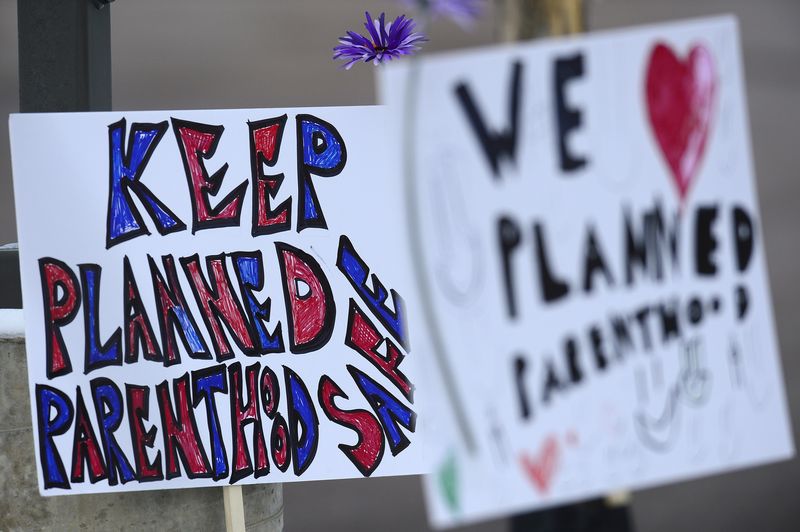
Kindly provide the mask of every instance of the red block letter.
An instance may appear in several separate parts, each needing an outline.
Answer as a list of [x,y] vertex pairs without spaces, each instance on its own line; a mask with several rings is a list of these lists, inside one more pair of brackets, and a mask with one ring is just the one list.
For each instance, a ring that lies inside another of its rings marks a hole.
[[173,118],[172,123],[181,154],[188,183],[192,196],[193,223],[192,232],[209,228],[239,225],[244,196],[247,186],[247,181],[240,184],[219,202],[215,208],[210,205],[209,196],[217,196],[228,168],[227,162],[210,177],[202,160],[211,158],[215,152],[220,138],[224,130],[224,126],[214,126],[186,121]]
[[[413,402],[413,387],[406,376],[398,368],[405,356],[389,338],[382,336],[374,325],[359,308],[353,299],[351,299],[349,313],[346,339],[345,344],[357,351],[374,365],[397,386],[407,399]],[[385,354],[380,353],[379,348],[385,344]]]
[[80,387],[76,387],[76,394],[75,427],[74,432],[73,445],[71,483],[77,483],[84,482],[84,462],[88,468],[91,483],[107,478],[106,464],[97,438],[90,421]]
[[234,294],[224,261],[224,255],[210,256],[206,260],[210,281],[210,286],[203,275],[198,255],[196,254],[190,257],[181,258],[180,261],[189,280],[193,294],[202,313],[203,320],[211,333],[212,343],[219,362],[233,357],[234,355],[223,328],[223,322],[231,332],[236,343],[245,354],[252,355],[256,351],[252,338],[252,334],[240,302]]
[[270,204],[270,198],[274,199],[284,179],[284,174],[265,175],[263,165],[271,167],[275,165],[278,159],[284,127],[288,116],[284,114],[280,117],[248,123],[250,135],[251,170],[253,185],[253,213],[252,232],[253,236],[276,233],[282,231],[289,230],[291,226],[291,210],[292,198],[290,197],[273,209]]
[[310,352],[319,349],[327,343],[333,331],[335,316],[335,304],[327,278],[316,260],[304,252],[285,243],[275,242],[284,288],[285,303],[289,329],[290,351],[297,354]]
[[319,402],[327,417],[332,421],[338,424],[353,429],[358,435],[358,442],[354,445],[339,444],[339,447],[364,476],[370,476],[380,463],[384,452],[384,440],[381,426],[377,419],[369,412],[365,410],[341,410],[334,403],[334,397],[341,397],[348,400],[348,397],[330,377],[323,375],[319,381],[318,396]]
[[173,381],[175,413],[170,398],[168,381],[164,381],[156,387],[159,408],[161,415],[167,473],[165,478],[170,479],[181,475],[178,455],[185,466],[188,478],[205,478],[213,475],[206,455],[199,437],[195,419],[190,404],[188,395],[189,375],[187,373]]
[[[246,368],[246,386],[247,402],[243,401],[242,380],[242,370],[241,363],[237,362],[229,366],[229,389],[231,404],[231,421],[232,427],[234,456],[232,461],[233,469],[230,480],[231,484],[252,474],[256,478],[266,475],[269,471],[269,464],[258,402],[259,390],[257,383],[260,367],[260,363],[254,363]],[[253,422],[253,452],[256,460],[255,471],[246,444],[244,428]]]
[[60,328],[73,320],[80,306],[80,292],[79,281],[71,269],[64,263],[55,259],[46,257],[39,259],[39,264],[43,298],[44,318],[46,342],[46,372],[49,379],[70,373],[72,369],[71,362],[61,333]]
[[148,420],[149,414],[149,397],[150,391],[149,387],[126,384],[126,388],[129,423],[136,467],[136,475],[139,482],[153,481],[163,479],[161,464],[161,455],[160,451],[156,453],[155,460],[151,463],[148,458],[147,448],[153,448],[157,429],[154,425],[149,430],[145,429],[144,422]]

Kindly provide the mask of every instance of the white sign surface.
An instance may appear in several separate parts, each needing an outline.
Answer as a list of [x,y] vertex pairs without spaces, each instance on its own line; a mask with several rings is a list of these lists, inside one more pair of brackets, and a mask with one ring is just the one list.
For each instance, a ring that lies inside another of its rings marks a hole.
[[408,337],[417,330],[399,176],[386,165],[385,110],[377,107],[128,112],[12,116],[10,120],[32,413],[41,491],[44,495],[421,473],[422,466],[413,393],[417,375]]
[[421,59],[385,68],[380,80],[383,99],[394,113],[392,125],[409,139],[404,157],[420,219],[416,234],[424,251],[423,291],[430,297],[428,321],[440,360],[433,434],[443,435],[426,488],[432,522],[445,526],[586,498],[616,489],[663,483],[789,457],[793,451],[774,329],[752,165],[736,23],[728,17],[566,39],[504,46]]

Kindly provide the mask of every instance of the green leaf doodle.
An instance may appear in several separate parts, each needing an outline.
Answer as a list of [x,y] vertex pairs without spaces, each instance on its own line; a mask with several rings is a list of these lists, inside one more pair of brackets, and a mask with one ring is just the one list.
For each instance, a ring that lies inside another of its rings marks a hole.
[[451,512],[455,513],[459,511],[458,488],[458,466],[455,452],[451,451],[438,470],[438,482],[441,494]]

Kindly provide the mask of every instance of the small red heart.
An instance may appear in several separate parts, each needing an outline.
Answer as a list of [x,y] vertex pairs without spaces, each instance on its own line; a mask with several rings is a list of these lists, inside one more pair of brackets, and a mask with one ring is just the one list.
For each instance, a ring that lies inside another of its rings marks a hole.
[[697,45],[692,48],[686,61],[681,61],[668,46],[658,42],[651,52],[646,74],[646,96],[650,123],[662,152],[670,168],[682,203],[691,184],[696,176],[705,148],[709,130],[716,87],[716,77],[712,55],[703,45]]
[[558,466],[559,452],[559,448],[557,440],[553,436],[549,436],[544,442],[538,454],[532,457],[524,452],[520,454],[520,461],[524,470],[532,481],[535,487],[540,494],[546,494],[549,490],[550,484]]

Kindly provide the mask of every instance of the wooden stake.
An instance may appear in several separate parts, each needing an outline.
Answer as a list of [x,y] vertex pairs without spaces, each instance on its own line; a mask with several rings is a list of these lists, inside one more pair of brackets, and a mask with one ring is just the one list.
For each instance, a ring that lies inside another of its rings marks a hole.
[[501,16],[498,31],[500,37],[506,41],[517,41],[546,36],[563,35],[582,32],[584,28],[584,5],[583,0],[503,0],[501,7],[504,11]]
[[245,523],[243,499],[241,486],[228,486],[222,488],[224,505],[225,516],[226,532],[245,532]]

